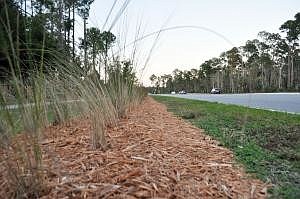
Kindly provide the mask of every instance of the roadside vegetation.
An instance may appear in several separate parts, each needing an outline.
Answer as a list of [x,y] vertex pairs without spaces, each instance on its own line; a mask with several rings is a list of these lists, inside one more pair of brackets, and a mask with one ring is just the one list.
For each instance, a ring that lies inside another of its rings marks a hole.
[[[89,138],[90,150],[108,151],[113,146],[106,132],[108,128],[114,128],[120,119],[127,116],[127,111],[139,104],[147,94],[138,81],[136,75],[136,63],[137,45],[133,41],[133,51],[127,58],[124,47],[128,46],[120,41],[123,35],[112,31],[131,0],[122,1],[119,10],[115,10],[115,0],[102,28],[88,26],[89,12],[94,0],[1,0],[0,5],[0,186],[0,198],[39,198],[47,195],[47,176],[52,173],[43,161],[44,152],[42,146],[46,128],[51,125],[66,124],[73,119],[90,121]],[[203,103],[199,106],[196,102],[170,98],[157,98],[169,104],[172,111],[181,116],[190,120],[196,125],[207,130],[209,134],[220,140],[222,144],[232,149],[236,154],[239,161],[245,164],[248,170],[267,182],[271,182],[276,185],[273,191],[274,196],[295,197],[299,196],[299,117],[289,115],[246,109],[239,107]],[[294,19],[281,27],[287,34],[287,38],[280,38],[277,34],[263,33],[264,43],[251,40],[245,55],[249,61],[244,65],[236,47],[224,54],[224,62],[216,68],[212,67],[213,60],[201,67],[197,81],[203,82],[199,89],[207,89],[214,85],[220,87],[223,82],[227,92],[253,91],[257,88],[263,90],[271,88],[298,90],[299,71],[296,66],[298,34],[295,38],[293,27],[299,23],[299,13]],[[162,86],[167,89],[168,82],[154,78],[156,87]],[[83,38],[75,38],[75,26],[82,28]],[[196,88],[197,82],[193,83],[186,81],[184,87],[190,86]],[[146,60],[148,63],[158,35]],[[281,53],[272,56],[273,50],[278,48]],[[57,164],[55,152],[52,154],[53,164]],[[84,22],[82,26],[78,21],[78,17]],[[178,77],[182,78],[184,73],[179,73]],[[138,26],[136,40],[140,31]],[[247,66],[249,70],[245,70],[242,66]],[[112,20],[112,25],[106,22]],[[176,88],[168,87],[170,91]],[[180,110],[175,108],[180,104]],[[116,14],[112,17],[112,10]],[[223,111],[227,110],[225,117]],[[257,83],[252,86],[252,81]],[[273,116],[268,120],[269,115]]]
[[270,198],[300,198],[300,115],[296,115],[278,112],[274,112],[249,108],[233,105],[227,105],[209,102],[161,96],[152,96],[158,101],[166,104],[168,110],[188,121],[200,128],[206,130],[204,132],[220,142],[220,144],[230,149],[234,152],[237,161],[246,167],[246,171],[268,183],[274,184],[269,190],[270,194]]
[[[87,28],[86,23],[93,0],[71,1],[62,1],[58,0],[48,1],[17,1],[5,0],[0,2],[0,166],[1,172],[0,176],[1,192],[0,198],[38,198],[48,193],[44,182],[47,175],[50,171],[43,164],[43,152],[41,148],[45,126],[67,123],[70,119],[87,119],[91,121],[90,144],[92,150],[108,150],[111,146],[105,132],[107,127],[114,127],[120,118],[124,117],[129,109],[139,104],[145,95],[143,88],[138,84],[133,63],[134,59],[121,58],[117,55],[112,54],[110,50],[116,43],[116,36],[108,30],[100,30],[95,27]],[[83,31],[84,35],[77,46],[74,36],[75,16],[83,17],[84,23]],[[117,21],[129,2],[125,1],[114,21]]]
[[227,93],[271,92],[294,91],[300,91],[300,51],[299,47],[300,25],[300,13],[297,13],[294,18],[283,23],[279,28],[282,33],[273,33],[262,31],[258,33],[258,38],[246,41],[245,45],[233,48],[221,53],[219,57],[215,57],[208,60],[203,63],[198,68],[182,71],[176,68],[171,74],[159,75],[153,74],[150,78],[153,86],[149,88],[149,92],[162,93],[169,93],[173,91],[177,92],[183,90],[190,92],[208,93],[213,88],[221,88],[222,92]]

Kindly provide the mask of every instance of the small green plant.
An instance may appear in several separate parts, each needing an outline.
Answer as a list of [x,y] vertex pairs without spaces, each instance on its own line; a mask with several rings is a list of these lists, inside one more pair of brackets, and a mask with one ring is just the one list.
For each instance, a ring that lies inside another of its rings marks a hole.
[[300,135],[300,116],[291,114],[253,109],[239,106],[222,104],[202,101],[159,96],[154,96],[155,99],[166,104],[169,110],[182,117],[183,113],[198,113],[196,117],[185,118],[195,125],[205,130],[205,133],[220,141],[222,145],[229,148],[233,151],[238,162],[243,164],[248,172],[265,181],[274,185],[269,191],[272,198],[299,198],[300,188],[300,170],[299,168],[300,162],[298,158],[299,153],[300,139],[298,139]]

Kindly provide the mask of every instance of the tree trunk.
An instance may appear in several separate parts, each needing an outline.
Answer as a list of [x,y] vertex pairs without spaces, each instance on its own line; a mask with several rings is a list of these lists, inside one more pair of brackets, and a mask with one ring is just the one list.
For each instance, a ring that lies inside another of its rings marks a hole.
[[73,12],[72,29],[73,27],[72,34],[72,53],[73,61],[75,61],[75,3],[73,3],[73,8],[72,12]]
[[220,87],[220,72],[218,70],[217,75],[217,85],[219,89]]
[[292,56],[288,55],[288,64],[287,68],[288,66],[287,70],[288,68],[287,81],[287,88],[290,88],[291,86],[291,57]]
[[99,55],[99,68],[98,66],[99,74],[99,81],[101,78],[101,55]]
[[71,15],[71,7],[69,4],[68,13],[68,31],[67,35],[68,33],[67,38],[68,38],[67,40],[68,48],[70,45],[70,31],[71,31],[70,27]]
[[59,50],[62,51],[64,50],[63,41],[63,37],[62,33],[63,29],[63,24],[62,26],[63,22],[63,1],[61,0],[59,2],[59,13],[58,28],[58,36],[59,44],[58,42]]
[[291,75],[291,83],[290,84],[291,88],[294,88],[294,58],[292,54],[291,59],[291,73],[290,71]]
[[34,0],[31,0],[31,17],[33,17],[34,10],[33,1]]
[[282,87],[282,66],[279,67],[279,71],[278,84],[278,88],[281,89]]
[[230,83],[229,81],[230,86],[230,90],[232,94],[233,93],[235,92],[235,88],[233,87],[235,87],[234,82],[234,76],[233,71],[234,70],[230,69],[229,79]]
[[84,15],[84,64],[85,72],[87,72],[87,52],[86,37],[86,18]]
[[61,21],[62,23],[63,39],[63,47],[65,52],[66,52],[66,48],[67,44],[66,46],[67,38],[66,25],[65,16],[64,14],[66,10],[65,9],[65,5],[64,0],[62,0],[61,3],[62,3],[61,5],[62,7],[61,6],[62,16],[61,18],[63,20]]
[[250,93],[252,93],[253,89],[253,83],[251,82],[255,81],[255,79],[253,74],[253,70],[250,66],[249,70],[248,83],[248,88]]
[[105,60],[104,66],[105,72],[104,70],[105,74],[105,80],[104,81],[106,84],[107,80],[107,65],[108,51],[107,53],[108,50],[107,41],[104,42],[106,42],[105,45],[105,58],[104,62]]
[[264,68],[262,63],[261,65],[261,77],[262,87],[262,91],[266,90],[265,89],[265,81],[264,78],[265,80],[264,73]]
[[92,52],[93,56],[92,54],[93,69],[93,72],[97,71],[96,70],[95,62],[95,58],[96,54],[94,48],[95,50],[94,43],[92,47],[93,48]]
[[222,69],[221,73],[220,82],[220,88],[224,90],[225,90],[224,87],[223,78],[224,80],[224,72]]
[[24,11],[25,15],[24,13],[25,19],[26,21],[27,11],[27,0],[25,0],[24,3]]

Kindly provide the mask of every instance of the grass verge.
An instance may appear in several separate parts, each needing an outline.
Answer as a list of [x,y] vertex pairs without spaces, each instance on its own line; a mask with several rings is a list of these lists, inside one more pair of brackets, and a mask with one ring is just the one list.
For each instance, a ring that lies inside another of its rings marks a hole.
[[270,198],[300,198],[300,115],[296,115],[285,113],[254,109],[233,105],[228,105],[217,103],[161,96],[153,96],[155,100],[163,103],[167,106],[168,110],[174,113],[174,114],[187,120],[196,126],[205,130],[206,133],[221,142],[221,144],[233,151],[238,162],[243,164],[247,172],[252,174],[265,182],[270,182],[275,185],[269,190],[270,194]]

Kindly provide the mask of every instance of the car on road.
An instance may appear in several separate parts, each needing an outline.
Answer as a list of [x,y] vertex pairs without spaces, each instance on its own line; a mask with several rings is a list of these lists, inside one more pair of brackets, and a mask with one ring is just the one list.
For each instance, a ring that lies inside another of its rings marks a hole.
[[210,93],[213,94],[220,94],[221,93],[221,89],[217,88],[213,88]]
[[177,93],[181,94],[186,94],[188,93],[184,90],[182,90]]

